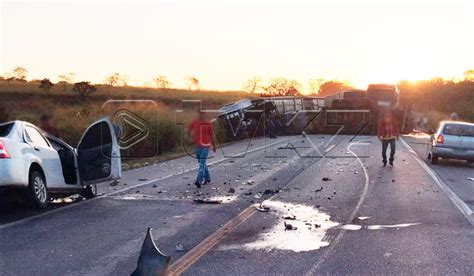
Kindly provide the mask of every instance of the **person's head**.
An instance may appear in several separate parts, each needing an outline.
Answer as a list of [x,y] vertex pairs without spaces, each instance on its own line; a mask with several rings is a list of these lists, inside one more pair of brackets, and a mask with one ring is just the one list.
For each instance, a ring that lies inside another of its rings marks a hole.
[[44,126],[47,125],[51,125],[52,116],[48,114],[43,114],[40,118],[40,125]]

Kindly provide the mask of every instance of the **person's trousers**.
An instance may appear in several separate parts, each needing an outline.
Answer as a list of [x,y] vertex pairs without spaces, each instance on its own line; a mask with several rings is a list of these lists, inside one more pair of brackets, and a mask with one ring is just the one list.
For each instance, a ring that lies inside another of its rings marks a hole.
[[383,139],[382,142],[382,154],[383,162],[386,163],[387,161],[387,156],[386,154],[387,150],[389,144],[390,146],[390,159],[388,160],[392,161],[394,160],[396,145],[395,138],[391,138],[393,139]]
[[210,174],[207,166],[206,163],[208,156],[209,152],[209,148],[207,147],[196,147],[195,151],[197,160],[198,160],[199,164],[198,172],[196,180],[196,182],[201,183],[206,182],[210,182]]

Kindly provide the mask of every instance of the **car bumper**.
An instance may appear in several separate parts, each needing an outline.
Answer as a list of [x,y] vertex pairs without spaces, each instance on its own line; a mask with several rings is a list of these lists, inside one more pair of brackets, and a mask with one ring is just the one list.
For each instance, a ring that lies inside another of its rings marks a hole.
[[440,157],[456,159],[469,160],[474,160],[474,149],[456,149],[444,147],[433,147],[433,153]]
[[0,159],[0,187],[28,187],[28,165],[23,160],[17,159]]

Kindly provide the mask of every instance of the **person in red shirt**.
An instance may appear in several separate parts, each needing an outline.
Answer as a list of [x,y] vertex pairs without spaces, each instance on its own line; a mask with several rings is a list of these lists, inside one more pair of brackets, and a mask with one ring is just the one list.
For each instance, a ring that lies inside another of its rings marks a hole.
[[389,143],[390,145],[390,156],[389,163],[392,167],[395,155],[396,141],[399,137],[398,125],[393,115],[390,111],[385,111],[387,112],[382,113],[379,120],[377,130],[377,135],[378,139],[382,142],[382,151],[383,165],[386,166],[387,164],[387,158],[386,154]]
[[199,163],[199,167],[195,184],[199,189],[203,184],[211,183],[210,174],[206,163],[208,156],[209,152],[209,148],[212,147],[214,153],[216,150],[214,139],[214,132],[211,123],[205,119],[205,115],[203,112],[199,112],[199,117],[195,120],[190,123],[188,127],[188,134],[192,139],[195,145],[195,149],[196,157]]

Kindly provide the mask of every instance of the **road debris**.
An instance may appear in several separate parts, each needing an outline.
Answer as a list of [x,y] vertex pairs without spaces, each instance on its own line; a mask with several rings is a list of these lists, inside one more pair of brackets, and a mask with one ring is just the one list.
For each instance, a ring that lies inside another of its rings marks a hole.
[[235,189],[233,188],[229,188],[228,193],[235,193]]
[[183,244],[179,243],[175,246],[176,251],[179,252],[188,251],[188,250]]
[[110,186],[112,186],[113,187],[118,185],[120,181],[121,180],[116,180],[112,182],[111,181]]
[[195,199],[193,200],[195,203],[204,204],[221,204],[222,202],[221,200],[209,199]]
[[257,206],[255,206],[255,209],[261,212],[269,212],[270,210],[270,208],[261,204]]
[[149,179],[145,178],[139,178],[138,181],[146,181]]
[[333,180],[327,177],[323,177],[322,180],[323,181],[330,181]]
[[315,190],[316,194],[318,192],[321,192],[323,189],[323,187],[319,187],[321,188]]
[[266,189],[263,193],[263,195],[267,196],[272,195],[279,193],[279,190],[277,189]]
[[143,242],[139,256],[137,265],[136,269],[132,272],[131,276],[146,275],[161,275],[165,273],[171,261],[171,257],[164,254],[159,250],[155,243],[151,232],[152,228],[148,228],[146,236]]
[[289,215],[287,216],[283,216],[283,219],[288,220],[296,220],[296,216],[294,215]]
[[474,177],[467,177],[467,180],[474,181]]
[[287,224],[285,221],[284,224],[285,230],[297,230],[297,227],[292,226],[291,224]]

